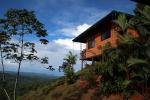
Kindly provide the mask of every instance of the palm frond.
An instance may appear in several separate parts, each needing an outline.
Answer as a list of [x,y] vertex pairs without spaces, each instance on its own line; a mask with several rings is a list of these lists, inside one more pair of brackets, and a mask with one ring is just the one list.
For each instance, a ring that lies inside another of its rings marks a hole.
[[118,19],[114,21],[114,22],[120,27],[121,31],[125,32],[125,31],[128,27],[129,26],[128,21],[126,18],[125,14],[120,14],[118,17]]
[[118,33],[119,40],[120,38],[120,43],[125,44],[134,44],[135,43],[133,38],[132,38],[130,34],[119,35]]
[[77,56],[78,55],[73,55],[73,54],[70,50],[69,52],[64,59],[64,60],[70,64],[73,64],[71,65],[76,64]]
[[130,58],[127,60],[128,66],[129,67],[140,64],[149,65],[149,64],[146,60],[137,58]]

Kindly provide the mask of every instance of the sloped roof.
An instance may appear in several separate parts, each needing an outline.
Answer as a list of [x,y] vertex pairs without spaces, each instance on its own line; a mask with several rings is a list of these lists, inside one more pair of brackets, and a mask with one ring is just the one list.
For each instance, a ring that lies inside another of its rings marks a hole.
[[97,22],[82,33],[71,41],[75,42],[86,43],[86,40],[88,36],[89,38],[90,34],[88,34],[92,32],[93,35],[97,33],[94,31],[99,30],[105,27],[103,26],[107,24],[107,26],[110,22],[111,24],[113,20],[117,19],[119,14],[124,14],[128,16],[132,16],[132,15],[125,13],[113,10],[114,11],[112,11],[107,15],[101,19]]

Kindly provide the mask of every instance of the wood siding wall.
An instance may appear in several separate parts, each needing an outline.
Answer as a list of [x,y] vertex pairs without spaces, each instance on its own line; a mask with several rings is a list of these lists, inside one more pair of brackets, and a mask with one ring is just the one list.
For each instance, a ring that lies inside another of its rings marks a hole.
[[[101,33],[97,33],[95,36],[94,44],[94,48],[90,48],[89,50],[88,45],[88,37],[87,39],[86,46],[86,50],[84,56],[85,54],[85,59],[92,58],[93,57],[100,56],[103,52],[101,47],[102,47],[108,42],[110,42],[112,46],[113,47],[117,47],[117,39],[118,39],[117,35],[117,31],[115,29],[115,25],[112,25],[111,28],[111,32],[110,30],[111,34],[111,37],[107,39],[102,41],[101,38]],[[135,31],[131,29],[128,29],[128,33],[129,32],[134,36],[132,37],[137,37],[138,35],[139,34]],[[92,33],[91,34],[92,36]]]

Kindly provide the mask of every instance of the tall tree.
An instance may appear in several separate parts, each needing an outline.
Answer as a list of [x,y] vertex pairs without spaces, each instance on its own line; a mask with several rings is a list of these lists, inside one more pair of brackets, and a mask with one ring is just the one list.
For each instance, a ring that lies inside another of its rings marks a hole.
[[[95,65],[99,67],[98,70],[99,72],[102,76],[102,90],[101,88],[102,93],[107,94],[115,93],[119,92],[123,92],[127,98],[135,92],[141,93],[145,98],[146,100],[146,94],[148,94],[147,90],[150,86],[149,82],[150,78],[150,27],[150,8],[149,6],[141,5],[139,4],[136,9],[135,12],[135,16],[129,20],[127,19],[125,15],[119,15],[118,19],[115,22],[118,28],[117,28],[119,39],[119,44],[117,48],[110,49],[106,49],[103,54],[105,59],[105,62],[103,62],[98,65]],[[129,28],[137,31],[138,33],[138,37],[134,37],[133,38],[132,33],[127,32]]]
[[1,60],[2,72],[2,77],[3,87],[2,87],[4,91],[4,92],[6,95],[8,99],[9,100],[10,100],[10,96],[9,96],[8,92],[5,87],[6,82],[5,77],[5,73],[4,58],[7,56],[5,54],[11,51],[10,50],[10,49],[8,45],[9,45],[9,42],[8,42],[10,39],[10,35],[6,32],[7,28],[6,20],[2,19],[0,19],[0,56]]
[[[148,93],[147,92],[148,87],[150,87],[150,84],[148,84],[150,77],[150,53],[150,10],[150,6],[149,6],[138,4],[136,9],[135,10],[135,16],[128,21],[126,17],[123,15],[121,15],[119,16],[117,21],[115,21],[119,28],[118,33],[120,45],[115,49],[117,50],[109,50],[108,53],[107,58],[111,54],[111,58],[108,62],[113,59],[112,58],[119,56],[119,59],[115,61],[118,65],[115,66],[121,66],[117,69],[114,70],[120,70],[126,73],[126,76],[123,83],[121,81],[121,85],[124,86],[125,83],[127,88],[122,89],[125,90],[127,90],[126,93],[129,93],[131,89],[142,94],[145,98],[146,99]],[[138,37],[134,37],[133,39],[132,34],[127,31],[129,28],[137,31],[138,33]],[[116,72],[112,74],[114,75],[114,76],[118,74]],[[139,88],[143,91],[141,91],[136,88]],[[119,75],[118,77],[116,80],[120,79],[119,78]],[[139,84],[144,84],[139,86]],[[116,53],[113,56],[112,54]],[[118,84],[119,80],[116,84]],[[134,85],[134,89],[133,87],[132,85]]]
[[136,55],[134,56],[131,57],[133,58],[128,59],[128,63],[130,68],[133,68],[134,80],[135,78],[137,79],[141,79],[137,81],[140,83],[142,83],[144,84],[144,88],[143,89],[142,94],[146,97],[148,93],[147,94],[147,90],[150,86],[149,82],[150,78],[150,6],[145,5],[141,4],[137,4],[135,11],[135,15],[131,21],[130,23],[132,27],[133,28],[139,32],[139,37],[137,41],[136,42],[137,45],[136,45],[134,50]]
[[40,61],[42,63],[48,63],[48,58],[46,57],[41,59],[37,56],[37,52],[35,48],[35,44],[36,45],[32,39],[33,36],[34,38],[34,35],[39,39],[42,44],[47,44],[48,42],[49,41],[43,38],[46,37],[48,35],[45,29],[44,30],[44,25],[37,19],[33,11],[29,11],[25,9],[20,9],[22,10],[16,9],[10,9],[10,11],[9,9],[5,15],[6,19],[6,20],[8,24],[8,32],[13,35],[12,38],[11,42],[16,45],[12,45],[17,49],[15,53],[14,52],[10,54],[9,59],[11,58],[13,60],[18,64],[18,68],[16,77],[14,87],[13,95],[13,99],[16,100],[16,90],[18,82],[20,71],[21,66],[23,61],[29,60],[30,61]]
[[73,70],[73,65],[76,64],[77,56],[78,55],[73,55],[73,54],[70,50],[69,52],[64,59],[64,61],[66,61]]
[[70,50],[69,52],[64,59],[64,62],[62,66],[60,66],[59,70],[62,69],[64,71],[66,83],[73,83],[74,81],[75,76],[74,75],[74,70],[73,65],[76,64],[77,56],[78,55],[74,55]]

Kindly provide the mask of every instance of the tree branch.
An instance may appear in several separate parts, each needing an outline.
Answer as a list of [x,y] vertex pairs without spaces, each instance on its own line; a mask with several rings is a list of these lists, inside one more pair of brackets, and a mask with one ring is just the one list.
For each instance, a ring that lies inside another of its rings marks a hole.
[[20,69],[23,57],[23,52],[24,48],[23,50],[24,46],[24,37],[23,33],[24,29],[23,29],[21,37],[21,53],[20,54],[22,55],[20,55],[18,68],[16,77],[14,89],[14,100],[16,100],[16,90],[17,86],[20,73]]
[[[1,54],[0,52],[1,59],[2,69],[2,74],[3,84],[4,84],[5,80],[5,71],[3,58],[3,54],[2,49],[0,44],[0,50]],[[9,100],[10,100],[10,97],[7,91],[4,86],[4,85],[2,86],[4,87],[2,87],[4,91],[4,92],[6,95],[8,99]]]

